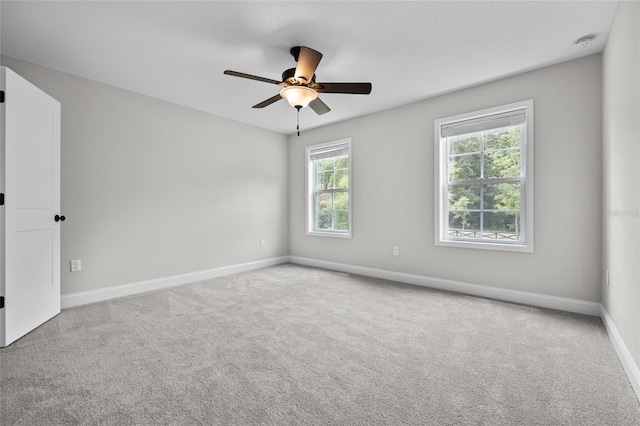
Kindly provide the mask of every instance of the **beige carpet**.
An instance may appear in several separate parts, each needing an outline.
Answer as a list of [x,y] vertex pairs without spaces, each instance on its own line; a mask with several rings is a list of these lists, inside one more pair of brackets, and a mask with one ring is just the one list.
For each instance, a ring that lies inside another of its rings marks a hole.
[[78,424],[176,424],[374,425],[378,424],[475,425],[640,425],[640,407],[599,318],[595,318],[499,302],[346,274],[287,264],[169,289],[65,310],[57,317],[0,352],[0,425]]

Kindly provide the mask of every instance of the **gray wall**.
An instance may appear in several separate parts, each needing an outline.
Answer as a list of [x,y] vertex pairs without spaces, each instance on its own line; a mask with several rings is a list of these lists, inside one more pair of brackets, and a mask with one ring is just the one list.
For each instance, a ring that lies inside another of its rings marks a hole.
[[637,366],[640,365],[640,162],[640,2],[620,2],[613,25],[603,55],[603,96],[604,100],[603,117],[604,185],[604,268],[609,270],[609,285],[603,284],[603,304],[626,344]]
[[[285,136],[31,64],[3,56],[2,63],[56,98],[62,105],[62,157],[61,198],[62,212],[67,218],[63,225],[61,238],[62,294],[66,294],[288,255],[287,179],[287,141]],[[70,259],[82,259],[82,272],[69,273]],[[260,238],[266,239],[266,247],[259,248]]]
[[[517,290],[598,302],[601,297],[601,192],[602,168],[601,162],[602,70],[601,54],[553,66],[401,107],[317,129],[302,132],[301,137],[289,136],[290,255],[298,256]],[[530,98],[535,100],[535,254],[515,253],[434,246],[434,119]],[[353,239],[338,239],[305,235],[305,146],[352,136],[353,151]],[[392,246],[400,246],[400,256],[392,256]],[[331,106],[331,94],[325,100]]]
[[[62,232],[63,294],[105,287],[274,257],[286,254],[591,301],[601,300],[601,117],[601,55],[596,55],[310,131],[288,138],[284,136],[5,57],[2,62],[62,101],[62,211],[68,218]],[[437,247],[433,245],[433,119],[529,98],[535,99],[535,254]],[[351,136],[353,141],[353,239],[347,240],[305,235],[304,146]],[[77,258],[83,260],[83,272],[68,273],[68,260]],[[400,256],[391,256],[391,246],[400,246]],[[259,248],[259,238],[267,239],[266,248]]]

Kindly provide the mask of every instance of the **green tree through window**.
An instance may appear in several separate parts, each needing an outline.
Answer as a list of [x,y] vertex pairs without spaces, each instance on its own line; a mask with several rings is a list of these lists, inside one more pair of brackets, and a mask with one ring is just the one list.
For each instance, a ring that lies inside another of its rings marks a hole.
[[308,233],[318,233],[324,235],[350,236],[350,144],[348,140],[337,143],[317,145],[307,148],[309,185],[310,189],[310,195]]
[[341,156],[315,161],[313,166],[316,170],[316,179],[317,183],[316,194],[316,215],[317,221],[315,224],[315,230],[348,230],[349,226],[349,216],[348,199],[349,179],[348,158],[345,154]]
[[449,235],[454,237],[469,238],[486,238],[520,240],[520,228],[519,224],[521,191],[521,126],[511,126],[447,138],[449,157],[448,165],[449,171]]
[[533,99],[507,105],[435,120],[436,154],[437,175],[435,188],[436,216],[436,245],[482,248],[531,252],[533,247]]

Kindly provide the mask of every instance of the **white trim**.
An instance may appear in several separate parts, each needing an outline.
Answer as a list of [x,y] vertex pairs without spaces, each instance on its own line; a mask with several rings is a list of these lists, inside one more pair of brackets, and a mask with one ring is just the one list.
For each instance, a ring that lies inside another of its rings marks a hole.
[[640,402],[640,372],[606,309],[600,303],[500,288],[442,279],[419,275],[345,264],[296,256],[282,256],[274,258],[190,273],[132,283],[90,291],[69,294],[61,296],[61,305],[62,309],[185,284],[263,268],[289,262],[296,264],[337,271],[405,283],[508,302],[601,317],[602,321],[634,391]]
[[[534,253],[534,109],[534,99],[530,99],[503,105],[434,120],[434,246],[495,250],[528,253]],[[522,172],[524,176],[524,183],[521,189],[521,203],[524,207],[524,214],[520,215],[523,222],[522,232],[525,241],[516,243],[493,242],[486,240],[466,240],[449,238],[446,232],[448,225],[448,193],[445,189],[446,177],[448,163],[446,145],[446,137],[441,137],[441,128],[446,124],[469,120],[476,120],[490,115],[513,112],[515,110],[524,110],[526,114],[524,141],[521,158]]]
[[[353,216],[352,213],[352,143],[351,138],[343,138],[343,139],[312,145],[305,147],[306,186],[306,235],[315,236],[345,238],[351,239],[353,226],[352,221]],[[348,218],[349,228],[347,231],[323,230],[314,230],[314,205],[315,201],[314,196],[314,175],[313,170],[310,166],[312,153],[323,150],[330,151],[342,145],[348,152],[348,169],[349,173],[348,194]]]
[[[142,281],[87,291],[68,294],[61,296],[61,308],[67,308],[111,299],[190,283],[273,266],[287,262],[388,280],[504,301],[594,316],[601,316],[601,312],[605,312],[600,303],[520,291],[418,275],[339,263],[296,256],[281,256],[274,258],[183,274]],[[607,319],[609,323],[613,326],[610,318]]]
[[444,290],[509,302],[594,316],[601,316],[601,304],[582,300],[553,296],[474,284],[425,276],[345,264],[307,258],[294,256],[290,256],[288,260],[292,263],[377,278]]
[[[6,103],[0,103],[0,110],[0,142],[0,164],[2,164],[2,168],[0,171],[0,192],[6,194],[5,181],[5,133],[6,126],[5,113]],[[0,208],[0,296],[6,296],[5,283],[5,234],[5,208]],[[0,309],[0,346],[4,347],[5,343],[5,339],[6,309]],[[0,90],[5,91],[6,71],[7,67],[0,66]]]
[[480,249],[504,251],[529,253],[533,253],[533,247],[521,244],[514,244],[489,242],[472,240],[468,241],[458,240],[448,240],[444,239],[434,243],[437,246],[444,247],[467,248]]
[[289,262],[289,255],[273,258],[206,270],[137,282],[94,290],[68,294],[61,296],[61,308],[63,309],[81,305],[103,301],[120,297],[132,295],[176,286],[219,277],[263,268]]
[[601,311],[601,317],[612,344],[625,371],[638,400],[640,401],[640,371],[633,359],[617,329],[612,319],[604,307],[603,305]]
[[503,112],[501,111],[494,114],[484,114],[468,119],[452,121],[444,123],[440,126],[441,130],[440,136],[443,138],[486,130],[495,129],[508,126],[512,126],[526,121],[526,108],[522,108]]

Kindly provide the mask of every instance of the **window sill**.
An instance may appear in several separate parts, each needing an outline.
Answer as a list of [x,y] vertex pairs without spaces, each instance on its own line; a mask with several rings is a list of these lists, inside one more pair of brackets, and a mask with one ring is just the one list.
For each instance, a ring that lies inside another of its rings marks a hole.
[[525,244],[505,244],[489,242],[473,241],[443,240],[435,240],[435,246],[447,247],[464,248],[490,250],[514,252],[533,253],[534,252],[533,243]]
[[342,238],[351,239],[352,237],[350,232],[348,233],[343,233],[327,231],[326,232],[318,231],[308,231],[307,230],[306,235],[311,236],[329,237],[338,238]]

